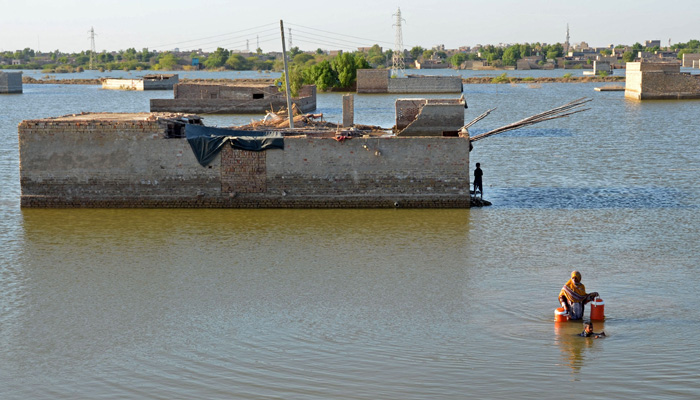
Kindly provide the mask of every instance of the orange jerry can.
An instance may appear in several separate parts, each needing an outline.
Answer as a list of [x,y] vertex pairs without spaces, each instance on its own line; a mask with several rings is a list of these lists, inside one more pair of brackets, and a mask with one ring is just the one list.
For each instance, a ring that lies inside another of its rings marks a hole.
[[567,313],[564,307],[560,307],[554,310],[554,318],[555,322],[565,322],[569,320],[568,314]]
[[591,320],[605,320],[604,311],[604,302],[601,297],[597,297],[591,304],[590,317]]

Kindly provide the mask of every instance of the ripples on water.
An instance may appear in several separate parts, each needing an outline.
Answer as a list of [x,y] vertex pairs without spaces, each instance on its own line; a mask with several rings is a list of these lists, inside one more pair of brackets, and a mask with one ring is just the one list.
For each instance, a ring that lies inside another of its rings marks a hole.
[[[466,121],[495,105],[498,109],[473,129],[475,135],[584,96],[594,97],[591,112],[478,141],[470,158],[484,167],[486,196],[495,205],[486,209],[456,210],[20,210],[16,126],[21,120],[86,111],[146,111],[150,97],[168,97],[170,93],[103,91],[94,86],[26,85],[24,95],[0,96],[0,344],[0,397],[5,398],[432,398],[570,397],[645,398],[692,397],[700,391],[700,349],[694,342],[700,316],[689,294],[697,277],[699,220],[697,211],[699,195],[698,102],[629,102],[618,93],[597,94],[591,85],[466,85]],[[557,293],[573,268],[581,270],[588,290],[599,291],[606,301],[607,320],[595,327],[610,334],[605,340],[579,339],[580,323],[552,324]],[[356,122],[393,126],[393,95],[356,96]],[[340,94],[319,94],[319,107],[330,121],[340,120]],[[207,116],[206,123],[221,126],[248,122],[252,116]]]

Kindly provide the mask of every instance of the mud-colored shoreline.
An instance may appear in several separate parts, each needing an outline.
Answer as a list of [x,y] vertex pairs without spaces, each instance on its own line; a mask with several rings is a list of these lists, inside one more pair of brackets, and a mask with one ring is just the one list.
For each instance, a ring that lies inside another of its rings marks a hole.
[[[463,84],[484,84],[499,83],[522,84],[561,83],[578,83],[601,82],[625,82],[625,76],[608,76],[604,77],[598,76],[566,77],[513,77],[507,76],[487,77],[480,77],[462,78]],[[22,80],[24,84],[62,84],[66,85],[70,84],[85,85],[101,85],[101,79],[57,79],[53,78],[47,79],[37,79],[27,76],[23,76]],[[183,83],[217,83],[260,84],[273,84],[274,79],[188,79],[186,78],[179,81]]]

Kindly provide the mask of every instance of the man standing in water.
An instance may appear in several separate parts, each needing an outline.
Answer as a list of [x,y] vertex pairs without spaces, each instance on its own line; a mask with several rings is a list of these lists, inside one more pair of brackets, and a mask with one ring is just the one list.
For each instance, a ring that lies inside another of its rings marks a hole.
[[480,163],[476,163],[476,168],[474,171],[474,195],[476,195],[477,191],[478,190],[481,195],[482,200],[483,198],[483,189],[482,180],[483,172],[480,167]]
[[581,275],[579,271],[572,271],[571,277],[562,288],[559,295],[559,301],[568,314],[570,320],[578,320],[582,319],[584,312],[585,304],[589,302],[599,295],[596,291],[589,294],[585,293],[585,287],[581,282]]

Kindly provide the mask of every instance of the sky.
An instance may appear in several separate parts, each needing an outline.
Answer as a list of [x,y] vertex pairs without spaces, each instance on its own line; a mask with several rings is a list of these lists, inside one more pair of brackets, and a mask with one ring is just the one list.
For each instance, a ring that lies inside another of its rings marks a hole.
[[658,40],[664,45],[700,39],[700,8],[695,0],[652,1],[648,0],[530,0],[526,1],[504,0],[477,1],[465,0],[407,0],[392,2],[378,0],[324,1],[311,0],[297,1],[149,0],[93,1],[77,0],[0,0],[0,52],[28,48],[43,51],[78,52],[91,49],[89,29],[94,28],[96,50],[118,51],[129,48],[165,51],[174,49],[214,51],[218,46],[231,50],[254,50],[259,46],[264,52],[281,51],[280,20],[284,20],[285,42],[288,46],[291,27],[292,45],[304,50],[354,50],[358,47],[380,45],[386,50],[395,48],[397,9],[401,10],[401,30],[404,48],[443,46],[450,49],[466,46],[506,43],[556,43],[565,41],[567,23],[570,30],[570,44],[585,42],[594,47]]

